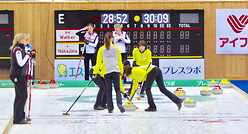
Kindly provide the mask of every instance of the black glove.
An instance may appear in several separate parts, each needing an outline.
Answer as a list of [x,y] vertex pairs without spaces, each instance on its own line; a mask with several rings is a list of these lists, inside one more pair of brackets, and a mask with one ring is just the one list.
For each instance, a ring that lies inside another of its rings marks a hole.
[[97,74],[93,74],[92,77],[92,79],[96,79],[97,78]]
[[133,61],[133,67],[136,66],[137,66],[136,63],[136,61]]
[[118,42],[122,42],[122,39],[119,39]]
[[32,50],[30,53],[32,58],[35,58],[36,56],[36,50]]
[[126,92],[125,94],[124,92],[123,97],[128,99],[128,96]]
[[89,43],[90,42],[86,39],[84,39],[84,42],[87,46]]
[[36,50],[31,50],[33,51],[28,51],[28,55],[32,58],[35,58],[36,54]]

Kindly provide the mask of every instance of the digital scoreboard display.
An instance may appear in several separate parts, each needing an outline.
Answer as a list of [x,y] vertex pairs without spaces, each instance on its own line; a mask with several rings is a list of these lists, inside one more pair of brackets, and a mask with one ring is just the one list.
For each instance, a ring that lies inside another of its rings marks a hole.
[[10,66],[10,51],[9,49],[12,44],[12,43],[14,36],[14,13],[15,12],[6,10],[4,11],[0,11],[0,68],[9,68]]
[[68,59],[79,58],[82,52],[81,50],[83,46],[83,37],[79,37],[74,34],[89,23],[93,23],[95,28],[94,30],[99,36],[99,48],[104,42],[104,34],[109,31],[114,31],[114,24],[118,23],[122,25],[122,30],[126,32],[131,40],[131,44],[126,44],[129,58],[132,58],[132,51],[140,40],[146,40],[148,47],[152,52],[152,58],[162,59],[163,58],[204,58],[204,10],[84,10],[68,11],[60,10],[55,12],[55,49],[55,59]]

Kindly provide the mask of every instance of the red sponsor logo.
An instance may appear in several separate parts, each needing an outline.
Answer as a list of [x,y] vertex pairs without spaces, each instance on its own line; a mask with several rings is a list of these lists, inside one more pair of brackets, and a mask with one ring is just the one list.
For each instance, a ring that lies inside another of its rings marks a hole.
[[75,39],[77,37],[73,35],[72,36],[68,35],[60,35],[60,39]]
[[70,31],[65,31],[65,34],[70,34]]
[[[248,38],[244,37],[240,37],[242,38],[236,38],[232,40],[233,39],[225,38],[220,38],[218,39],[222,41],[222,45],[221,43],[220,47],[223,47],[227,44],[232,44],[233,47],[236,47],[237,45],[241,47],[242,49],[242,47],[246,47],[248,42]],[[243,44],[236,44],[237,41],[240,41],[238,42]]]
[[248,22],[248,15],[241,15],[239,19],[234,15],[229,15],[227,19],[227,21],[235,33],[241,33],[243,29],[244,29]]

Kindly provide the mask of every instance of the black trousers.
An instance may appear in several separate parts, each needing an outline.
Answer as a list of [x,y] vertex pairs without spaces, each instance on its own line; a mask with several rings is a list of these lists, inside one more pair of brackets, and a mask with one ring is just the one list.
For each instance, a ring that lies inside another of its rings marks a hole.
[[115,91],[116,93],[116,99],[118,107],[121,106],[122,106],[122,99],[120,89],[120,74],[116,72],[111,72],[113,73],[105,74],[104,77],[106,84],[107,89],[106,93],[107,101],[108,111],[112,111],[114,109],[112,95],[112,83],[113,81]]
[[90,54],[84,53],[84,59],[85,73],[85,80],[89,80],[89,60],[91,60],[92,67],[93,66],[97,65],[96,64],[96,53],[92,54]]
[[99,87],[99,92],[98,90],[96,101],[94,107],[94,108],[98,108],[96,107],[100,106],[104,107],[106,104],[106,86],[104,78],[102,78],[98,73],[96,78],[92,78],[93,74],[93,70],[91,67],[89,74],[94,83]]
[[146,80],[145,82],[144,80],[143,85],[141,88],[141,92],[139,93],[143,94],[145,90],[145,85],[144,87]]
[[[127,60],[127,53],[121,53],[122,58],[122,62],[125,60]],[[124,80],[124,84],[126,84],[126,78],[123,74],[122,79]]]
[[14,123],[18,123],[24,119],[25,119],[25,114],[24,109],[27,98],[27,80],[26,75],[11,75],[10,78],[13,83],[14,83],[15,91],[14,109]]
[[175,95],[165,88],[163,79],[161,70],[157,67],[154,67],[147,75],[147,79],[145,83],[144,82],[145,89],[147,96],[149,106],[153,108],[156,108],[156,106],[153,99],[151,91],[151,88],[154,80],[156,80],[156,82],[161,92],[165,95],[171,100],[175,103],[177,104],[178,103],[180,99]]
[[121,53],[122,58],[122,62],[125,60],[127,60],[127,53]]

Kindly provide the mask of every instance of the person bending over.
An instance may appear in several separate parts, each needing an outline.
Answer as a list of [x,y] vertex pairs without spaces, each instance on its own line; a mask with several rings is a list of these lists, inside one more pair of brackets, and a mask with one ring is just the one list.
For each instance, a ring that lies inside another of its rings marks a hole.
[[145,87],[145,89],[147,96],[149,107],[144,111],[157,111],[157,108],[154,102],[151,91],[151,88],[154,80],[156,80],[156,82],[161,92],[165,95],[177,105],[179,111],[181,109],[183,100],[179,98],[165,88],[162,74],[161,70],[156,66],[152,65],[150,66],[132,67],[128,66],[127,68],[126,66],[125,76],[128,77],[133,78],[133,84],[131,93],[130,97],[132,97],[134,94],[137,88],[138,84],[138,82],[145,81],[146,81],[143,86]]

